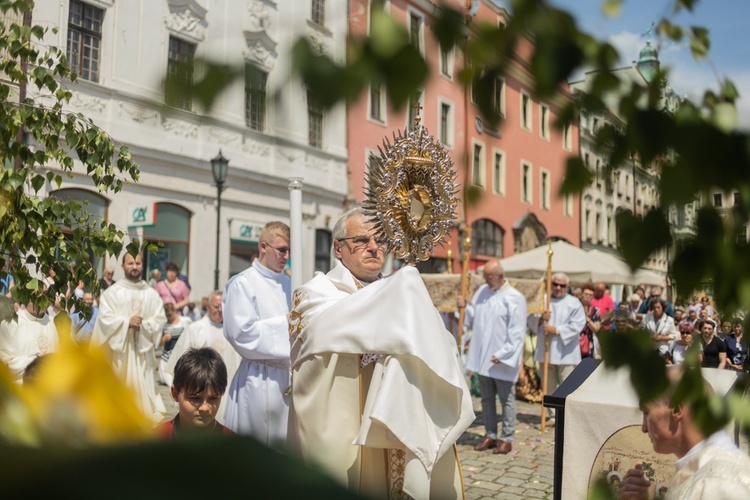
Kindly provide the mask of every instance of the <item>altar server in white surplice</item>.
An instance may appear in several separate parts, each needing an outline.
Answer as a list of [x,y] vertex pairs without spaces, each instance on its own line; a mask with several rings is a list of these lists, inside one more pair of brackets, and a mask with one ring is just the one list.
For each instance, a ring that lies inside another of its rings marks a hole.
[[[674,475],[668,484],[657,485],[657,492],[664,488],[664,498],[684,500],[718,499],[727,500],[745,500],[750,498],[750,457],[738,448],[730,436],[722,429],[708,436],[696,422],[691,404],[686,401],[674,405],[672,401],[681,378],[680,367],[667,367],[669,386],[665,393],[643,406],[642,432],[647,433],[652,443],[654,452],[661,454],[674,454],[677,458]],[[640,462],[636,462],[635,467],[627,471],[620,485],[618,499],[641,499],[652,498],[649,494],[653,485]],[[704,381],[704,389],[707,395],[713,396],[713,388]]]
[[293,373],[288,442],[292,451],[306,461],[317,465],[337,481],[356,493],[374,498],[401,498],[405,493],[414,498],[462,498],[463,490],[455,442],[475,418],[453,336],[447,331],[416,269],[408,265],[386,279],[379,279],[384,262],[384,246],[359,208],[345,213],[333,229],[334,268],[327,274],[319,274],[296,291],[290,316]]
[[30,302],[25,308],[18,309],[17,320],[5,321],[0,321],[0,360],[10,368],[12,378],[16,383],[21,384],[25,369],[33,360],[40,356],[57,351],[59,343],[58,334],[54,323],[45,310],[38,311]]
[[158,293],[141,279],[143,267],[142,257],[139,253],[135,258],[126,252],[122,265],[126,279],[119,280],[105,290],[100,299],[99,312],[90,343],[92,348],[102,348],[112,361],[115,373],[134,391],[137,403],[146,416],[157,422],[161,421],[166,411],[161,397],[157,395],[155,388],[155,345],[159,343],[166,320],[161,298]]
[[289,257],[289,227],[281,222],[268,222],[260,233],[259,256],[248,269],[232,278],[226,285],[223,301],[224,323],[224,334],[242,359],[228,390],[228,398],[224,424],[236,433],[254,436],[260,442],[270,446],[283,446],[286,440],[288,413],[288,398],[285,394],[290,384],[288,316],[291,293],[291,281],[283,271]]
[[569,278],[565,273],[556,273],[551,278],[552,287],[551,296],[551,314],[546,312],[542,315],[534,315],[529,317],[529,326],[532,331],[537,333],[539,339],[535,356],[536,361],[543,362],[545,349],[544,334],[550,337],[549,374],[550,378],[549,393],[553,392],[570,374],[581,361],[581,355],[579,343],[580,333],[586,324],[586,316],[582,304],[579,299],[567,293]]
[[[190,324],[177,341],[167,364],[165,371],[173,378],[176,363],[185,352],[191,348],[211,347],[220,354],[226,366],[229,379],[234,375],[240,363],[241,358],[224,336],[223,329],[222,298],[224,294],[220,291],[215,291],[210,295],[207,307],[207,314],[198,320]],[[220,423],[224,423],[224,413],[226,409],[227,395],[226,391],[222,397],[216,418]]]
[[[493,454],[508,454],[512,449],[516,424],[515,383],[518,379],[521,365],[527,322],[526,298],[504,279],[504,272],[499,260],[493,258],[484,265],[483,273],[486,283],[479,288],[466,308],[465,325],[473,329],[465,366],[468,371],[477,373],[482,401],[482,414],[485,431],[485,438],[474,447],[476,451],[492,450]],[[502,432],[498,441],[497,428],[496,394],[499,398],[503,409]],[[458,307],[466,306],[465,299],[459,297]]]

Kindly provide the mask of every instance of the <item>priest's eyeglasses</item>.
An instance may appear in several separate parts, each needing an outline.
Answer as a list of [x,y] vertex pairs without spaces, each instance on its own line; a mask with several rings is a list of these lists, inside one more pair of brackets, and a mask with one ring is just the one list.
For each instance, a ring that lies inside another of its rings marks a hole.
[[382,248],[386,246],[386,241],[385,237],[381,235],[375,236],[357,235],[357,236],[342,238],[337,238],[338,241],[344,241],[351,240],[352,244],[351,245],[353,251],[364,249],[369,246],[372,240],[378,248]]

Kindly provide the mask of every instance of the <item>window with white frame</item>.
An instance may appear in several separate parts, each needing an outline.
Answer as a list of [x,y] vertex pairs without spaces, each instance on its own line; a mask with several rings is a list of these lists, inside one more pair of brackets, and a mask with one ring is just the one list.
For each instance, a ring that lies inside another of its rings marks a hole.
[[383,84],[377,84],[373,83],[370,87],[369,106],[369,118],[380,123],[385,123],[385,111],[386,107],[385,98],[385,94]]
[[521,200],[523,203],[530,204],[532,203],[532,166],[530,163],[523,161],[521,164]]
[[550,136],[549,131],[549,107],[544,104],[540,104],[540,135],[544,140],[549,140]]
[[564,197],[564,215],[568,217],[572,217],[573,216],[574,206],[574,199],[572,195],[570,194],[565,194]]
[[322,106],[316,100],[312,92],[308,88],[307,95],[308,127],[308,141],[309,145],[318,148],[322,148],[323,138],[323,119],[324,115]]
[[551,189],[550,184],[551,184],[549,171],[544,169],[540,169],[540,176],[541,208],[549,211],[551,204]]
[[263,131],[264,127],[266,108],[266,86],[268,74],[251,64],[246,64],[245,77],[245,116],[247,126],[254,130]]
[[311,11],[311,20],[316,24],[320,26],[325,26],[325,0],[312,0]]
[[415,12],[411,11],[409,15],[409,32],[411,45],[421,54],[423,54],[422,39],[423,41],[423,26],[424,22],[422,16],[421,16]]
[[102,35],[102,23],[104,15],[103,10],[79,1],[71,0],[68,21],[67,56],[70,63],[71,70],[77,74],[79,78],[98,83]]
[[484,149],[482,143],[473,142],[472,169],[472,183],[474,186],[483,187],[485,186],[484,179]]
[[568,151],[572,151],[572,123],[567,123],[563,129],[563,146],[564,150]]
[[452,103],[440,100],[439,105],[440,114],[439,121],[439,130],[438,130],[440,142],[447,147],[451,147],[453,144],[453,125],[454,121],[453,112],[453,108]]
[[600,159],[598,157],[595,162],[595,170],[596,184],[598,188],[601,188],[601,184],[602,176]]
[[590,220],[591,218],[591,214],[590,209],[587,208],[585,211],[584,226],[585,235],[585,239],[590,242],[592,238],[591,237],[592,232],[591,229],[591,224]]
[[493,85],[493,110],[502,117],[505,118],[505,83],[504,79],[500,78],[496,78]]
[[520,96],[521,100],[521,127],[526,130],[530,131],[532,127],[532,118],[531,99],[530,95],[522,91]]
[[493,192],[498,195],[503,196],[505,195],[506,179],[506,161],[504,152],[497,150],[494,151],[493,166]]
[[179,90],[191,87],[193,82],[194,62],[195,45],[187,42],[175,37],[170,36],[169,43],[167,77],[171,84],[167,85],[167,89],[165,99],[167,105],[187,110],[191,110],[192,106],[192,100],[190,94]]
[[453,72],[454,48],[448,49],[442,44],[439,44],[440,58],[440,71],[443,76],[450,78],[452,78]]

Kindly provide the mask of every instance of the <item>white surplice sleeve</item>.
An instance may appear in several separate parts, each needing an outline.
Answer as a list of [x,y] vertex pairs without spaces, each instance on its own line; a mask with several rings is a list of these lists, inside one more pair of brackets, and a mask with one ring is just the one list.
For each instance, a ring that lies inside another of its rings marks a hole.
[[265,300],[247,280],[237,279],[230,283],[224,295],[223,311],[224,315],[224,335],[234,348],[243,358],[251,360],[267,360],[276,359],[288,362],[290,354],[290,347],[287,317],[286,313],[266,318],[261,318],[260,311],[260,301]]

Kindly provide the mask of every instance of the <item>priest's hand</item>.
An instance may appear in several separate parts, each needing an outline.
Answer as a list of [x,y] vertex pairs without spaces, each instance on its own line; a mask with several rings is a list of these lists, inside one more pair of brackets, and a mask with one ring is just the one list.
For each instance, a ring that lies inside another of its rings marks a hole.
[[459,296],[456,301],[458,309],[459,308],[465,308],[467,303],[465,298],[460,296]]
[[651,483],[646,477],[641,463],[636,463],[635,467],[627,471],[620,485],[618,496],[618,499],[634,499],[639,500],[648,498],[648,494]]
[[499,364],[500,362],[500,361],[496,356],[492,355],[490,359],[493,364]]
[[545,322],[548,322],[551,316],[551,315],[550,311],[545,311],[541,316],[541,320]]
[[139,330],[141,325],[142,319],[142,317],[138,315],[134,315],[130,318],[129,327],[135,330]]
[[557,327],[548,324],[544,324],[544,334],[547,335],[557,335],[558,331]]

